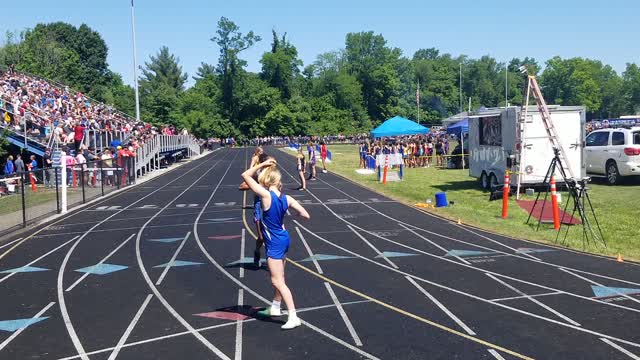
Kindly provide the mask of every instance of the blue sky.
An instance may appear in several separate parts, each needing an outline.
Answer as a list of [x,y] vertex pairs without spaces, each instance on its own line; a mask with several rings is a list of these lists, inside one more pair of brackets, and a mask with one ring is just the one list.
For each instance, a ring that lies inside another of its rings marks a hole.
[[[274,0],[215,1],[195,0],[170,1],[166,0],[135,0],[138,61],[142,64],[164,44],[180,58],[183,70],[193,76],[201,61],[217,63],[218,48],[209,40],[215,32],[218,19],[222,16],[230,18],[245,32],[252,30],[263,37],[263,41],[241,55],[248,61],[248,70],[258,71],[260,55],[269,48],[271,29],[287,33],[290,40],[296,46],[305,65],[313,61],[317,54],[343,47],[346,33],[368,30],[383,34],[390,45],[401,48],[407,57],[420,48],[435,47],[455,55],[462,54],[477,57],[488,54],[502,61],[517,57],[533,56],[541,63],[553,56],[571,57],[578,56],[599,59],[621,73],[628,62],[640,63],[640,2],[632,0],[557,0],[519,1],[489,0],[391,1],[369,0],[326,0],[317,2]],[[54,1],[30,0],[26,1],[10,1],[4,4],[0,31],[25,29],[39,22],[65,21],[77,25],[85,23],[102,34],[109,47],[109,66],[121,75],[128,84],[132,81],[130,0],[60,0]]]

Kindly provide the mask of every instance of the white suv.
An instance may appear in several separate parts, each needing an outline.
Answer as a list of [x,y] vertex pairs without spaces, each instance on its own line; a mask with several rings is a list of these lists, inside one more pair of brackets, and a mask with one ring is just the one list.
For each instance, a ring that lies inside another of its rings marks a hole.
[[608,183],[612,185],[620,182],[622,177],[627,176],[640,175],[640,127],[627,128],[603,129],[594,131],[587,136],[585,143],[587,173],[599,175],[605,175]]

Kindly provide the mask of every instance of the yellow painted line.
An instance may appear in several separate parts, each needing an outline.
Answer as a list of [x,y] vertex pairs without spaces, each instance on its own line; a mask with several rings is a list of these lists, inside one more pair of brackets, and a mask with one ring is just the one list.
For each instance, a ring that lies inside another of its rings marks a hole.
[[[394,306],[372,297],[333,280],[310,269],[288,258],[286,261],[312,275],[340,288],[360,297],[382,306],[388,309],[439,329],[493,349],[513,356],[520,359],[533,360],[533,358],[481,339],[456,330],[420,316]],[[247,223],[245,215],[246,195],[246,190],[243,197],[243,222],[247,231],[255,238],[258,238],[252,230]]]

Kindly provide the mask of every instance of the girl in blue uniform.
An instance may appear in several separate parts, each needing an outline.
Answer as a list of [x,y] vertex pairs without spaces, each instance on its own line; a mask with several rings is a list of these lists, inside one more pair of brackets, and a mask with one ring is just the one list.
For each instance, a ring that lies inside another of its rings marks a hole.
[[[261,218],[261,231],[265,241],[267,262],[271,278],[271,282],[275,292],[272,305],[259,314],[265,316],[281,316],[281,302],[284,301],[288,311],[288,320],[281,328],[285,330],[292,329],[301,325],[301,321],[297,316],[292,294],[285,282],[284,274],[286,255],[290,242],[290,237],[282,222],[289,206],[297,211],[303,218],[309,219],[309,214],[295,199],[282,193],[281,172],[277,169],[275,160],[270,159],[251,168],[242,174],[243,179],[260,198],[260,202],[263,212]],[[252,177],[261,169],[257,183]]]

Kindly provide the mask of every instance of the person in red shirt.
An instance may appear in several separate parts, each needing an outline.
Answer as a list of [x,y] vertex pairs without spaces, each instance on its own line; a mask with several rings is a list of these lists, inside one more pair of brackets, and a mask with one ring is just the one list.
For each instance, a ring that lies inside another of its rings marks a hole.
[[322,172],[325,173],[327,173],[326,165],[327,153],[327,149],[326,145],[324,141],[321,141],[320,145],[321,157],[322,164],[323,168]]
[[74,130],[74,136],[75,150],[77,154],[78,152],[81,144],[84,137],[84,135],[85,127],[83,126],[82,125],[80,121],[77,121]]

